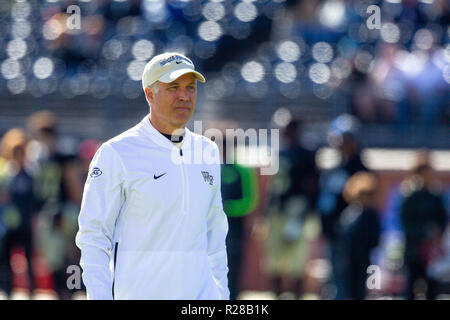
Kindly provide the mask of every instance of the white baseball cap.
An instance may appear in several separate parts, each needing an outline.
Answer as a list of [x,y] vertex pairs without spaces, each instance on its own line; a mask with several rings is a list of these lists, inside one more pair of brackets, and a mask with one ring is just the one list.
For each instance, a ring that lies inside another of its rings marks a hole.
[[144,91],[146,87],[151,85],[157,81],[169,83],[175,80],[179,77],[187,73],[193,73],[198,80],[202,82],[206,81],[204,76],[200,73],[196,71],[193,63],[190,59],[183,55],[175,52],[168,52],[153,57],[145,66],[142,76],[142,84]]

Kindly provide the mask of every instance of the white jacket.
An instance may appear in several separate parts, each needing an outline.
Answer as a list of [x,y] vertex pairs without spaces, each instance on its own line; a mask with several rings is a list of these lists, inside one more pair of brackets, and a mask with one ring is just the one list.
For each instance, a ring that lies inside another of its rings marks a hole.
[[[218,148],[211,140],[186,129],[181,150],[152,126],[147,115],[139,124],[103,144],[97,152],[90,165],[90,171],[85,185],[79,220],[79,230],[76,237],[76,244],[81,250],[80,264],[83,270],[83,280],[86,286],[88,299],[229,299],[227,274],[228,270],[225,240],[228,229],[227,219],[223,209],[220,188],[220,165]],[[206,156],[199,161],[199,150],[212,155],[213,163]]]

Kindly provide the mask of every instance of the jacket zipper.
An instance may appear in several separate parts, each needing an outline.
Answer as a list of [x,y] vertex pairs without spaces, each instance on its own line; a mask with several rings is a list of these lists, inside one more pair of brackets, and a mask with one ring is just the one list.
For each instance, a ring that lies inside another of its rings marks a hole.
[[[186,215],[188,211],[189,203],[188,205],[189,195],[188,184],[186,172],[185,167],[183,160],[181,162],[182,175],[183,183],[183,199],[182,204],[183,202],[183,211],[182,213]],[[180,150],[180,157],[184,156],[183,155],[181,147]]]
[[115,278],[116,270],[117,254],[118,246],[118,242],[116,242],[115,245],[114,256],[113,263],[114,269],[114,273],[112,287],[112,295],[114,301],[114,290]]

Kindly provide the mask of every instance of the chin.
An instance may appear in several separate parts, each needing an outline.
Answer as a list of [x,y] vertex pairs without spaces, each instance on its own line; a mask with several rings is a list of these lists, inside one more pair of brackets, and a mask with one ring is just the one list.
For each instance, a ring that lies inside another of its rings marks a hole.
[[190,118],[186,117],[185,119],[181,119],[179,118],[175,120],[177,121],[173,121],[173,125],[176,127],[180,128],[181,127],[185,127],[187,123],[188,123]]

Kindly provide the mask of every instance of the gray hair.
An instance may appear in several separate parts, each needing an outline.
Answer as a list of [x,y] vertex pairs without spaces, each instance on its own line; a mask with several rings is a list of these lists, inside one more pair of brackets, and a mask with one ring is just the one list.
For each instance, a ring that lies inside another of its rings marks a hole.
[[154,83],[150,85],[150,87],[153,91],[158,92],[159,88],[159,81],[158,81],[154,82]]
[[[157,81],[152,84],[147,87],[150,87],[153,92],[158,92],[159,88],[159,81]],[[145,98],[150,105],[150,102],[149,102],[146,94],[145,93]]]

